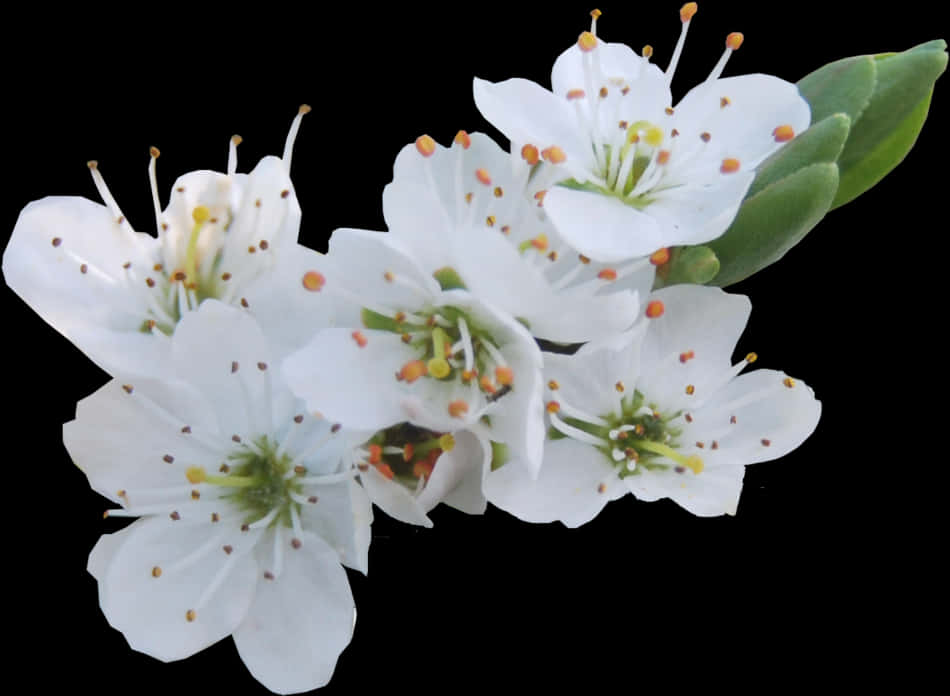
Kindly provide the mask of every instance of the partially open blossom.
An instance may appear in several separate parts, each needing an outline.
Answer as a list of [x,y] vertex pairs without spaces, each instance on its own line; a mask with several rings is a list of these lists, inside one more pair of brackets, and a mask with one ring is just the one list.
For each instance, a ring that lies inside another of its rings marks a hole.
[[822,407],[809,387],[779,371],[764,369],[738,374],[758,357],[752,352],[733,366],[730,358],[751,310],[747,298],[702,286],[678,285],[655,292],[652,300],[662,304],[664,310],[642,326],[612,341],[586,345],[573,356],[545,354],[546,402],[550,428],[539,479],[533,482],[516,468],[503,467],[489,475],[486,486],[489,501],[530,522],[560,521],[573,528],[590,520],[610,501],[630,492],[642,500],[671,499],[694,514],[704,516],[735,514],[746,465],[778,458],[799,446],[816,427]]
[[320,267],[321,255],[296,243],[301,213],[289,176],[292,147],[299,123],[308,107],[302,107],[290,131],[282,158],[265,156],[250,174],[236,174],[238,137],[231,138],[227,172],[197,171],[183,175],[174,184],[167,207],[162,211],[155,174],[159,151],[152,147],[149,168],[157,237],[135,231],[106,186],[97,162],[88,165],[104,205],[79,197],[50,196],[31,203],[22,210],[2,260],[5,282],[39,314],[108,372],[160,370],[167,357],[168,338],[181,318],[212,297],[254,314],[277,351],[284,353],[306,341],[314,325],[327,325],[331,308],[319,293],[299,282],[303,273]]
[[110,624],[122,632],[133,648],[164,661],[182,659],[231,634],[251,674],[275,693],[294,693],[322,686],[330,679],[338,656],[351,639],[355,609],[342,562],[366,572],[371,510],[366,494],[357,483],[339,427],[309,413],[284,387],[267,341],[250,315],[211,299],[182,318],[171,340],[169,371],[161,377],[123,374],[78,404],[75,419],[64,426],[65,446],[94,489],[121,506],[106,515],[140,518],[119,533],[103,536],[90,555],[89,569],[99,582],[101,608]]
[[513,147],[527,146],[548,154],[533,173],[529,191],[545,191],[544,208],[565,240],[595,261],[612,262],[649,255],[661,247],[699,243],[719,237],[730,225],[761,161],[810,123],[810,109],[795,85],[772,76],[757,74],[720,78],[729,57],[743,42],[740,34],[729,34],[723,55],[706,80],[692,89],[673,107],[670,86],[696,6],[692,3],[681,15],[682,33],[665,72],[650,63],[651,50],[640,56],[626,45],[602,41],[596,34],[596,24],[556,60],[552,72],[552,92],[524,79],[510,79],[494,84],[476,78],[474,85],[475,102],[483,115],[512,141]]

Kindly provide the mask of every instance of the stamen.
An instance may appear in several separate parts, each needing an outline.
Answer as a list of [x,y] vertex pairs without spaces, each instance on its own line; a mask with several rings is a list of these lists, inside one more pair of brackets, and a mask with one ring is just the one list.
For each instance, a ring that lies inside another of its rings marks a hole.
[[87,162],[87,164],[98,192],[105,205],[109,208],[113,215],[118,220],[123,220],[124,216],[114,198],[111,194],[101,174],[98,169],[98,163],[94,160]]
[[597,45],[597,38],[595,34],[591,32],[584,32],[579,35],[577,43],[578,46],[582,52],[587,53],[594,50]]
[[532,167],[539,163],[540,155],[538,148],[528,143],[521,148],[521,155],[528,165]]
[[454,142],[462,146],[462,148],[467,149],[471,146],[471,139],[468,133],[463,130],[459,130],[454,139]]
[[229,144],[229,151],[227,167],[227,175],[232,176],[236,173],[237,165],[237,146],[241,144],[242,140],[241,136],[235,135],[231,137]]
[[661,300],[654,300],[649,302],[644,313],[649,318],[654,319],[663,315],[665,308]]
[[154,147],[150,147],[150,159],[148,172],[157,232],[159,239],[163,236],[163,227],[161,223],[161,208],[157,184],[156,161],[160,154],[159,148]]
[[549,417],[553,427],[563,434],[581,442],[597,447],[603,447],[607,443],[599,438],[587,432],[566,423],[555,413],[548,408]]
[[285,143],[284,151],[282,157],[285,164],[286,170],[289,173],[291,165],[291,159],[294,144],[303,116],[311,111],[311,106],[304,104],[299,107],[298,112],[293,121]]
[[726,47],[724,52],[706,80],[708,82],[719,78],[721,75],[732,53],[741,46],[743,39],[743,35],[738,32],[733,32],[728,35],[726,41]]
[[684,47],[686,37],[692,17],[696,14],[698,7],[697,2],[689,2],[682,6],[680,10],[680,17],[682,24],[681,31],[670,62],[666,70],[665,75],[668,83],[671,82]]
[[436,145],[435,141],[428,135],[422,135],[416,139],[415,144],[417,151],[424,157],[429,157],[435,152]]

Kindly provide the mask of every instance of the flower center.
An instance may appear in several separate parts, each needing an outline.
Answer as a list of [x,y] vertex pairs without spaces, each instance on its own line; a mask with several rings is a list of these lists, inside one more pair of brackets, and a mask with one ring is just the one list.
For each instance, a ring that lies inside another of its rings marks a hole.
[[363,461],[358,466],[364,471],[370,464],[386,477],[399,483],[414,492],[420,490],[429,479],[440,456],[445,452],[451,451],[455,445],[455,438],[449,433],[439,433],[407,423],[403,423],[377,432],[356,453]]

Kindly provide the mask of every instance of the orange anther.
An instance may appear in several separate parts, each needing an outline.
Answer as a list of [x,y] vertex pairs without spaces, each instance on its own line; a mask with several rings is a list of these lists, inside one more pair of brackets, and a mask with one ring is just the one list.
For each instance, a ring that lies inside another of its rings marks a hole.
[[691,384],[686,386],[685,391],[686,395],[693,395],[695,392],[695,386]]
[[553,391],[559,389],[559,383],[555,380],[550,380],[547,385],[549,389]]
[[726,46],[732,50],[736,50],[740,47],[743,42],[744,38],[743,34],[739,32],[732,32],[727,36],[726,41]]
[[732,158],[727,158],[722,160],[722,163],[720,169],[721,173],[725,174],[734,173],[738,171],[740,167],[740,163],[738,159]]
[[644,314],[649,318],[657,318],[663,315],[665,308],[663,302],[658,300],[653,300],[648,303]]
[[538,201],[538,207],[542,207],[544,198],[547,192],[546,190],[540,190],[534,194],[534,199]]
[[429,135],[422,135],[416,139],[415,144],[417,150],[422,156],[427,157],[431,156],[434,153],[436,145],[435,141]]
[[367,339],[362,332],[357,330],[352,332],[351,336],[356,343],[361,348],[365,347],[367,343]]
[[506,366],[500,366],[495,368],[495,377],[498,383],[505,386],[510,386],[513,382],[513,372],[511,368]]
[[471,144],[471,140],[469,134],[463,130],[459,130],[454,139],[454,142],[461,145],[464,149],[468,149]]
[[480,168],[475,171],[475,175],[479,182],[484,185],[488,187],[491,183],[491,178],[488,172],[484,168]]
[[538,163],[540,157],[538,148],[535,145],[527,144],[521,148],[521,156],[531,167]]
[[417,478],[423,478],[428,479],[434,469],[434,464],[426,460],[421,460],[414,463],[413,468],[413,475]]
[[776,142],[787,142],[795,137],[795,133],[792,125],[780,125],[773,130],[773,135]]
[[544,149],[541,153],[542,157],[553,164],[559,164],[564,162],[568,158],[564,152],[559,146],[554,145]]
[[321,290],[325,283],[325,277],[317,271],[310,270],[304,274],[302,280],[303,287],[308,291],[317,292]]
[[650,263],[656,266],[660,266],[669,262],[670,258],[670,253],[669,249],[664,247],[657,250],[650,257]]
[[597,46],[597,39],[595,35],[588,31],[581,33],[578,39],[577,44],[581,51],[586,52],[592,51]]
[[560,412],[560,406],[559,402],[551,400],[546,405],[546,411],[553,414]]
[[452,418],[460,418],[468,412],[469,408],[468,404],[462,400],[456,400],[448,403],[448,412]]
[[641,54],[643,58],[648,58],[652,57],[654,49],[651,45],[648,44],[643,46]]
[[534,238],[530,240],[531,246],[539,251],[545,251],[548,247],[548,239],[545,233],[541,233]]
[[684,364],[689,360],[695,357],[695,354],[693,350],[689,350],[684,352],[679,355],[679,361]]
[[398,374],[399,378],[410,384],[420,377],[427,375],[427,367],[424,361],[420,360],[413,360],[403,365]]
[[468,383],[478,375],[477,370],[464,370],[461,374],[461,378],[463,382]]
[[485,375],[480,378],[479,383],[480,388],[485,392],[490,394],[494,393],[496,389],[489,376]]
[[394,281],[395,276],[394,275],[391,271],[387,270],[388,271],[385,271],[383,275],[385,281],[390,283]]
[[380,445],[375,444],[371,444],[368,449],[369,449],[369,462],[375,465],[381,462],[382,453],[382,449]]
[[411,443],[406,443],[403,448],[403,461],[411,461],[414,455],[414,445]]
[[388,464],[384,463],[379,464],[375,465],[377,470],[385,477],[391,481],[394,477],[394,472]]
[[571,89],[567,92],[566,97],[568,100],[572,100],[579,99],[585,97],[585,90],[576,88],[575,89]]
[[688,22],[696,13],[698,9],[698,6],[696,2],[690,2],[683,5],[680,10],[680,17],[682,22]]
[[593,9],[590,13],[591,17],[596,20],[597,19],[602,15],[602,12],[598,9]]
[[598,274],[598,278],[602,280],[610,281],[614,281],[617,277],[617,273],[615,269],[610,268],[606,268],[601,270]]
[[657,155],[657,163],[661,165],[665,165],[669,161],[671,153],[667,150],[660,150]]

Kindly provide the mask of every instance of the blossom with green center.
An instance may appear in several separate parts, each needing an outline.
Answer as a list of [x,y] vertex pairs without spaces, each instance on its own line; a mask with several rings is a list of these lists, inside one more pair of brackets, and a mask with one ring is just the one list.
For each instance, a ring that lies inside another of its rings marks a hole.
[[107,516],[139,518],[120,532],[103,536],[90,554],[89,569],[99,582],[100,607],[111,625],[121,631],[133,648],[164,661],[183,659],[231,634],[251,674],[275,693],[303,692],[326,684],[352,635],[355,609],[342,563],[366,572],[372,509],[350,460],[349,442],[339,427],[309,413],[280,380],[272,349],[252,317],[214,299],[183,317],[171,339],[169,370],[161,377],[124,374],[77,404],[76,418],[64,426],[65,446],[94,489],[122,507],[107,511]]
[[730,358],[750,314],[748,299],[704,286],[678,285],[658,291],[651,298],[646,322],[613,341],[587,344],[573,356],[545,354],[546,406],[550,426],[540,477],[534,482],[517,469],[505,466],[490,473],[485,486],[489,501],[525,520],[535,522],[559,520],[568,526],[579,526],[596,516],[606,503],[630,492],[644,501],[667,497],[700,516],[735,514],[746,464],[776,459],[797,447],[816,427],[822,407],[808,386],[778,371],[764,369],[738,374],[758,357],[752,353],[732,366]]
[[292,149],[300,121],[309,108],[302,106],[292,125],[282,158],[264,157],[250,174],[236,174],[238,137],[231,138],[227,172],[197,171],[186,174],[175,181],[167,208],[161,209],[156,174],[159,149],[151,148],[149,170],[157,236],[134,231],[106,185],[97,162],[88,165],[104,206],[84,198],[52,196],[30,203],[22,211],[2,259],[6,283],[40,315],[109,373],[158,371],[168,358],[169,338],[180,319],[208,299],[217,299],[254,314],[281,355],[305,342],[314,325],[328,325],[331,309],[318,292],[300,282],[301,275],[318,270],[322,255],[297,244],[301,212],[289,177]]
[[663,247],[699,243],[718,238],[732,222],[762,160],[809,125],[811,110],[794,85],[772,76],[758,74],[720,79],[729,56],[742,44],[742,34],[729,34],[724,54],[705,81],[695,87],[673,108],[670,86],[696,6],[692,1],[681,8],[682,31],[672,58],[665,72],[651,63],[652,48],[647,47],[641,56],[623,44],[603,42],[596,34],[597,10],[590,29],[556,60],[552,72],[552,92],[522,78],[493,83],[475,79],[474,98],[482,114],[511,140],[513,148],[528,146],[543,154],[531,179],[529,192],[543,194],[544,208],[564,240],[594,260],[608,262],[646,256]]

